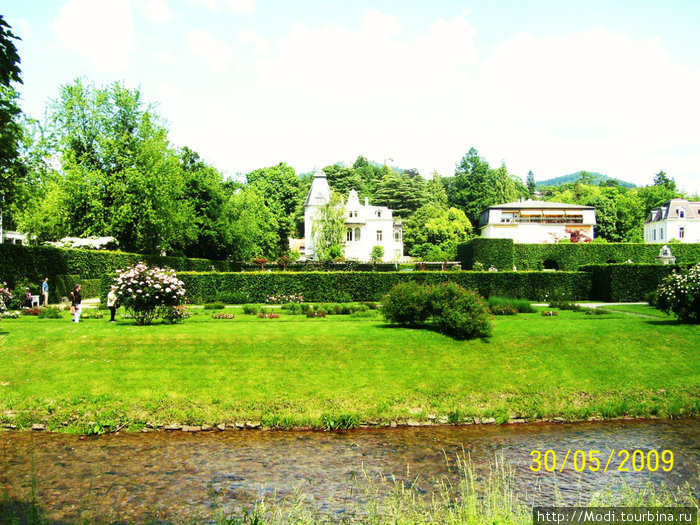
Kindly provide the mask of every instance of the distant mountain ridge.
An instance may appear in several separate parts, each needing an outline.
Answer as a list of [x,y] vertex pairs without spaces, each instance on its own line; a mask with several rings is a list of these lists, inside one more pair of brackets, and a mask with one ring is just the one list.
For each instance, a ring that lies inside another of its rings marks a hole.
[[[536,182],[536,188],[539,189],[549,186],[559,186],[565,184],[575,183],[580,177],[583,171],[579,171],[574,173],[545,180]],[[586,172],[592,179],[594,184],[599,184],[606,181],[616,181],[621,186],[629,188],[633,188],[637,186],[633,183],[624,181],[596,172]]]

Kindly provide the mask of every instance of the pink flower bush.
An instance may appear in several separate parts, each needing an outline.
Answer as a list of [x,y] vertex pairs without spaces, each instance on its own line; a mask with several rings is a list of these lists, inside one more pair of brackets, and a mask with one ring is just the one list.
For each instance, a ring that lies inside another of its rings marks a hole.
[[140,326],[151,324],[154,319],[160,317],[172,323],[174,308],[186,302],[184,283],[177,278],[174,270],[148,267],[144,262],[122,270],[118,270],[113,287],[120,303],[128,310]]
[[7,307],[6,306],[7,301],[9,301],[13,296],[7,286],[7,282],[3,282],[0,288],[0,312],[5,311]]

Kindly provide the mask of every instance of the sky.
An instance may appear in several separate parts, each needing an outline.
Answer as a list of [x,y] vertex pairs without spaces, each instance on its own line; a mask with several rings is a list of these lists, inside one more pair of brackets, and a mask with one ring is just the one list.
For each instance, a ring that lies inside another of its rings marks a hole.
[[338,161],[352,164],[360,154],[379,163],[449,176],[472,146],[494,167],[504,162],[511,173],[524,179],[530,170],[538,181],[583,170],[602,173],[640,185],[651,184],[656,173],[663,169],[685,191],[700,194],[700,5],[699,0],[473,0],[0,0],[0,12],[22,41],[17,43],[23,72],[22,107],[29,116],[42,119],[49,99],[58,97],[59,87],[81,76],[101,87],[117,80],[139,91],[166,121],[174,147],[188,146],[229,177],[285,162],[302,174]]

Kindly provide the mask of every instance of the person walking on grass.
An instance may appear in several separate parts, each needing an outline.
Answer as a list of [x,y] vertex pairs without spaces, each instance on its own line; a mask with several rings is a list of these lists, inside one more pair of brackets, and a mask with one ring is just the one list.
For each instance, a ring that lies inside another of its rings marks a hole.
[[49,278],[45,276],[44,282],[43,280],[41,288],[42,294],[42,306],[46,307],[48,305],[49,287],[48,282]]
[[115,322],[116,307],[117,299],[117,295],[113,286],[107,296],[107,306],[110,311],[110,322]]
[[78,323],[79,321],[82,309],[81,302],[82,302],[81,289],[81,284],[76,284],[74,289],[71,293],[71,312],[73,315],[73,322]]

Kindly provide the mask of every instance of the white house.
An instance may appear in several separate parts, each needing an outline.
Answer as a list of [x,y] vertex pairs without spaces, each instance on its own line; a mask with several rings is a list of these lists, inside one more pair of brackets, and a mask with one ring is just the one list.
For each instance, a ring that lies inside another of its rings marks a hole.
[[[345,258],[363,261],[368,261],[372,250],[374,246],[382,246],[384,250],[384,260],[389,261],[401,258],[403,254],[402,225],[400,221],[395,222],[392,216],[392,210],[386,207],[369,205],[368,197],[361,205],[356,189],[349,192],[347,201],[344,205],[346,216],[345,222],[346,226]],[[313,237],[313,224],[320,208],[330,201],[331,192],[325,174],[321,171],[317,171],[314,175],[311,187],[305,202],[305,220],[304,255],[312,258],[314,254]]]
[[481,213],[480,218],[480,229],[482,237],[491,238],[508,238],[517,243],[554,243],[561,239],[570,238],[570,231],[577,230],[593,240],[596,221],[595,207],[543,201],[525,200],[520,202],[513,202],[492,206]]
[[700,243],[700,202],[695,202],[684,199],[673,199],[660,206],[652,209],[644,224],[644,239],[646,243],[659,243],[664,244],[674,239],[684,243]]

